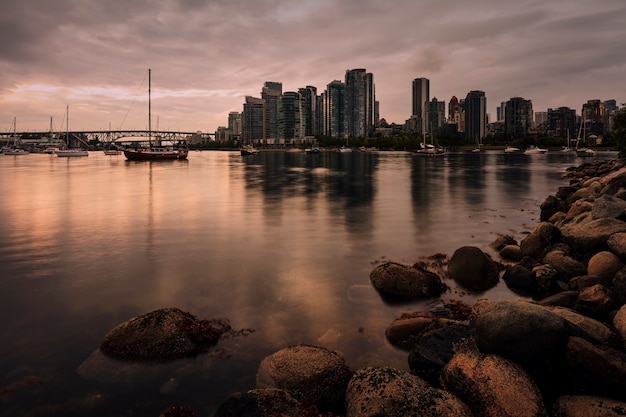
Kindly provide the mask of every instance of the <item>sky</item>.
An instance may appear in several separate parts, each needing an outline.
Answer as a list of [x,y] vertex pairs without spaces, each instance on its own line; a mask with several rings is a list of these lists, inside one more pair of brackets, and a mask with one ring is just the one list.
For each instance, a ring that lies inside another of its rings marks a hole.
[[246,0],[0,0],[0,132],[10,131],[15,117],[17,131],[49,131],[51,117],[54,130],[64,130],[69,115],[69,130],[148,129],[148,69],[151,69],[152,129],[191,132],[214,132],[218,126],[227,126],[229,111],[241,112],[246,96],[259,97],[264,81],[282,82],[283,93],[311,85],[321,94],[332,80],[345,80],[346,70],[364,68],[373,75],[381,119],[401,124],[410,118],[412,79],[424,77],[430,79],[430,96],[447,103],[453,95],[463,99],[470,90],[483,90],[487,96],[487,110],[494,121],[498,104],[515,96],[532,100],[534,112],[567,105],[579,114],[583,103],[590,99],[626,101],[626,0],[611,0]]

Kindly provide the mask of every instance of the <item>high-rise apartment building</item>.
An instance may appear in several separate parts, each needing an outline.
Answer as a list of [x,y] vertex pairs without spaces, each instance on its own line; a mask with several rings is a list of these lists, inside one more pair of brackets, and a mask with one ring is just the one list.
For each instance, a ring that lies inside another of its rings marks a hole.
[[505,134],[512,139],[523,138],[527,136],[529,130],[532,126],[533,115],[532,102],[520,97],[514,97],[506,102],[505,111],[505,122],[504,124]]
[[264,117],[265,113],[264,109],[265,105],[265,100],[249,96],[246,96],[244,106],[243,104],[242,123],[242,130],[243,142],[249,144],[257,143],[264,139]]
[[446,121],[445,114],[445,101],[438,101],[435,96],[429,103],[428,116],[428,122],[429,130],[431,133],[444,126]]
[[587,103],[583,104],[582,111],[582,119],[585,135],[587,137],[591,135],[601,136],[605,133],[605,129],[608,119],[608,115],[605,103],[604,103],[597,99],[592,100],[588,100]]
[[548,135],[555,137],[568,138],[573,139],[577,137],[576,124],[576,114],[575,110],[568,107],[560,107],[556,109],[549,108],[547,112],[546,130]]
[[468,93],[465,99],[464,105],[465,115],[465,138],[476,143],[482,143],[485,136],[486,128],[486,97],[484,91],[474,90]]
[[279,103],[279,139],[282,144],[293,144],[298,142],[303,135],[302,102],[300,93],[296,92],[287,92],[283,93]]
[[228,122],[229,138],[233,140],[240,140],[242,133],[242,113],[238,112],[230,112],[228,116]]
[[373,74],[367,73],[365,69],[355,69],[351,70],[347,70],[345,75],[346,95],[346,103],[347,111],[346,116],[347,134],[351,137],[365,137],[372,133],[374,128],[374,115],[375,99],[373,78]]
[[415,119],[417,133],[424,135],[428,131],[427,120],[428,104],[430,100],[429,84],[429,80],[425,78],[417,78],[413,80],[412,87],[412,118]]
[[347,137],[348,133],[346,119],[347,106],[346,97],[346,84],[338,80],[335,80],[327,85],[327,88],[324,94],[324,133],[329,136],[342,138]]
[[264,139],[266,143],[272,143],[277,140],[279,136],[278,127],[278,111],[279,101],[282,94],[282,83],[278,82],[265,82],[261,94],[262,98],[265,102],[264,127]]
[[318,115],[317,88],[313,86],[306,86],[308,87],[298,89],[301,96],[302,104],[302,112],[301,117],[303,121],[303,136],[315,136],[318,132],[318,121],[317,123]]

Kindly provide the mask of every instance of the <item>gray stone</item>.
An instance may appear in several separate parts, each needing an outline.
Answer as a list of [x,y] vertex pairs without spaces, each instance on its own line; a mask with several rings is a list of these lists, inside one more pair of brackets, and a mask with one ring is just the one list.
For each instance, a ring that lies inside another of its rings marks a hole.
[[607,244],[609,249],[615,254],[622,259],[626,261],[626,233],[613,233],[607,240]]
[[557,273],[557,279],[568,281],[573,277],[587,274],[586,273],[586,269],[584,265],[573,257],[566,255],[563,251],[557,250],[553,250],[546,254],[547,255],[543,258],[543,262],[550,265]]
[[587,274],[609,280],[620,270],[624,267],[624,265],[618,256],[609,251],[600,251],[591,257],[587,266]]
[[626,223],[616,219],[610,218],[603,218],[576,224],[570,227],[562,227],[563,241],[570,245],[575,253],[585,254],[594,253],[603,250],[607,247],[607,241],[611,235],[622,232],[626,232]]

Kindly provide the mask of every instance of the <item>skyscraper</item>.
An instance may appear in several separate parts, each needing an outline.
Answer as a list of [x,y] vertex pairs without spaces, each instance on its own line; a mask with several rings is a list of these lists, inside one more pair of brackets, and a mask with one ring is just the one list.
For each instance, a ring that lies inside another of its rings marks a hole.
[[317,101],[317,88],[313,86],[306,86],[308,87],[298,89],[301,96],[302,104],[302,113],[301,117],[303,121],[303,136],[314,136],[318,133],[317,126],[317,120],[318,116],[317,109],[318,106]]
[[348,133],[346,123],[346,111],[347,107],[346,102],[346,84],[338,80],[335,80],[327,85],[327,88],[324,94],[324,121],[325,125],[324,132],[326,135],[341,138],[347,137]]
[[474,90],[468,93],[464,102],[465,116],[465,138],[476,143],[482,143],[485,136],[486,126],[486,97],[484,91]]
[[346,119],[348,136],[355,137],[366,137],[373,131],[374,125],[374,90],[373,75],[364,69],[355,69],[351,70],[347,70],[345,75],[346,93],[347,119]]
[[262,98],[265,102],[264,112],[264,140],[268,143],[272,143],[279,137],[278,126],[278,111],[279,101],[282,94],[282,83],[278,82],[265,82],[261,94]]
[[514,97],[506,102],[505,111],[505,121],[504,125],[506,136],[514,139],[526,137],[530,128],[532,127],[532,119],[533,115],[532,102],[520,97]]
[[293,144],[302,137],[303,129],[303,121],[301,116],[302,112],[302,102],[300,93],[296,92],[286,92],[282,94],[279,105],[279,138],[283,144]]
[[242,128],[243,142],[247,144],[252,144],[261,140],[264,138],[264,100],[262,99],[249,96],[246,96],[244,106],[243,104],[242,123]]
[[425,78],[417,78],[413,80],[412,89],[412,117],[416,119],[417,127],[417,133],[424,135],[428,130],[427,120],[428,102],[430,101],[429,88],[429,80]]

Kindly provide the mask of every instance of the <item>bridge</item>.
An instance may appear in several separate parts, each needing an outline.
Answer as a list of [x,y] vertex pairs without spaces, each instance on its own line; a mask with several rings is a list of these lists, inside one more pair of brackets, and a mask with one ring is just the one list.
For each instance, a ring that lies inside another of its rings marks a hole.
[[[87,142],[95,141],[104,142],[126,142],[147,140],[150,133],[153,139],[159,138],[163,141],[173,142],[186,141],[192,138],[201,142],[203,138],[195,136],[209,137],[215,133],[188,132],[176,131],[160,131],[134,130],[100,130],[98,131],[69,131],[70,137],[78,138],[82,141]],[[29,140],[65,138],[67,132],[61,132],[52,134],[51,132],[0,132],[0,141],[12,140],[15,135],[23,141]],[[122,138],[128,138],[123,140]]]

